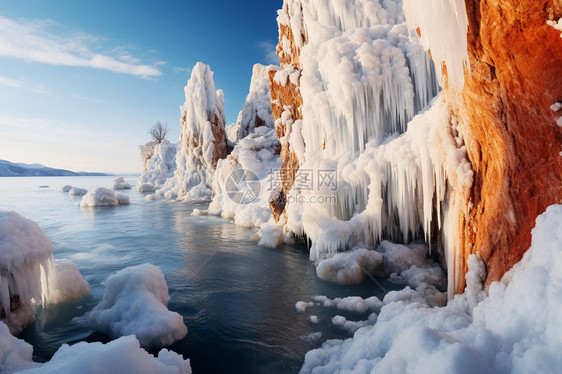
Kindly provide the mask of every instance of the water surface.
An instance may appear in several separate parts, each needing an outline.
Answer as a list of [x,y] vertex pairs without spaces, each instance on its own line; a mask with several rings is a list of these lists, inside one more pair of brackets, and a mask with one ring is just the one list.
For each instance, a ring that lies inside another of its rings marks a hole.
[[[82,208],[77,204],[82,198],[56,192],[65,184],[89,189],[108,186],[115,177],[27,177],[23,178],[0,178],[0,210],[13,210],[39,223],[53,244],[55,258],[67,258],[75,262],[90,286],[91,295],[73,302],[37,310],[37,321],[18,336],[34,346],[34,361],[48,361],[61,344],[82,341],[110,341],[108,336],[91,330],[79,319],[100,301],[104,290],[103,281],[110,275],[128,266],[151,263],[159,267],[165,276],[171,298],[168,308],[182,315],[189,331],[186,337],[168,348],[190,359],[194,373],[295,373],[301,367],[306,352],[321,345],[327,339],[348,337],[347,333],[332,325],[331,318],[337,314],[353,319],[363,319],[367,316],[314,306],[302,314],[295,311],[295,302],[317,295],[325,295],[331,298],[355,295],[366,297],[374,295],[383,298],[384,292],[380,286],[369,280],[358,286],[340,286],[319,280],[316,276],[305,245],[283,245],[274,249],[257,246],[257,229],[240,227],[227,220],[211,216],[191,216],[193,209],[206,209],[205,204],[188,204],[160,200],[148,202],[134,190],[123,191],[131,197],[131,206]],[[316,332],[323,334],[318,341],[302,338]],[[320,322],[314,325],[309,319],[310,314],[318,315]],[[378,280],[385,289],[397,288],[383,280]],[[125,178],[132,185],[136,178]]]

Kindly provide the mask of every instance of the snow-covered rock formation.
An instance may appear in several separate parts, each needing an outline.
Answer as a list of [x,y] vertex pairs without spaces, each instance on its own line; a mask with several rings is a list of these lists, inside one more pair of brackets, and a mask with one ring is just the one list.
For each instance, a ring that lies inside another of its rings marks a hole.
[[18,333],[26,326],[35,321],[35,311],[33,307],[33,303],[45,305],[63,302],[82,297],[89,293],[89,288],[87,283],[81,276],[76,265],[69,260],[53,260],[53,247],[37,223],[23,217],[14,212],[0,212],[0,319],[8,325],[12,333]]
[[239,113],[236,123],[230,126],[228,131],[232,131],[235,135],[231,140],[235,142],[241,140],[252,132],[255,127],[265,126],[271,128],[274,126],[272,113],[268,71],[266,66],[256,63],[253,67],[249,93],[242,109]]
[[253,70],[252,79],[246,101],[235,125],[237,142],[229,156],[218,162],[213,181],[214,197],[209,209],[210,213],[234,220],[238,224],[245,226],[252,226],[259,227],[268,222],[272,216],[268,203],[271,193],[271,187],[272,179],[280,168],[281,162],[279,155],[279,143],[273,125],[273,118],[270,102],[269,80],[267,70],[263,65],[255,64]]
[[168,179],[162,189],[157,192],[169,199],[194,200],[210,200],[212,196],[213,177],[218,160],[225,158],[227,154],[227,141],[225,129],[224,98],[222,90],[215,90],[212,71],[208,65],[198,62],[192,70],[191,76],[185,88],[185,102],[181,109],[181,126],[180,145],[176,157],[176,169],[174,177]]
[[161,188],[163,186],[167,179],[173,177],[176,169],[176,157],[178,145],[165,140],[165,141],[154,146],[153,153],[150,159],[147,160],[144,171],[139,178],[137,182],[137,190],[140,192],[151,192]]

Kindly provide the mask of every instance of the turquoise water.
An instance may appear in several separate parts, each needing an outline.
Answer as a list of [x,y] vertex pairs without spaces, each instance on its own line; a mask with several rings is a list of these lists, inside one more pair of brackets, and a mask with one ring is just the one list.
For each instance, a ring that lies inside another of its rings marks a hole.
[[[306,352],[321,345],[327,339],[348,337],[347,333],[332,325],[330,319],[337,314],[353,319],[366,319],[365,315],[314,306],[302,314],[295,311],[295,302],[317,295],[325,295],[331,298],[355,295],[365,297],[374,295],[383,298],[384,292],[380,286],[369,280],[358,286],[341,286],[318,280],[305,245],[283,245],[274,249],[257,246],[257,229],[240,227],[227,220],[211,216],[191,216],[193,208],[206,209],[206,204],[188,204],[160,200],[148,202],[135,189],[123,191],[132,198],[129,206],[94,208],[81,208],[77,204],[82,198],[56,192],[65,184],[89,189],[108,186],[115,177],[31,177],[27,178],[0,178],[0,210],[13,210],[39,223],[53,244],[55,258],[66,258],[75,262],[90,286],[91,295],[73,302],[37,310],[37,321],[18,336],[34,346],[34,361],[47,361],[62,344],[83,341],[110,341],[108,336],[91,330],[79,318],[96,305],[102,297],[104,289],[102,282],[111,274],[128,266],[151,263],[159,267],[165,276],[171,298],[168,308],[182,315],[189,331],[187,337],[169,347],[190,360],[194,373],[295,373],[301,367]],[[323,333],[319,340],[311,342],[301,338],[315,332]],[[314,325],[308,319],[311,314],[318,315],[320,322]],[[378,280],[386,290],[397,288],[383,280]],[[124,178],[132,185],[136,178]]]

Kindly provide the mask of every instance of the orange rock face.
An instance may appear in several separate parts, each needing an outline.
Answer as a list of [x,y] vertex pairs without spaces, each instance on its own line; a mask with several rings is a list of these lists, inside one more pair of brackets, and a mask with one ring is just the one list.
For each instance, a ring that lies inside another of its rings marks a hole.
[[471,163],[475,173],[468,213],[459,218],[464,229],[460,234],[462,266],[456,293],[462,292],[465,286],[464,275],[467,270],[466,260],[471,253],[479,252],[488,269],[487,284],[498,279],[518,261],[529,247],[536,217],[550,205],[562,202],[562,128],[557,125],[556,119],[562,112],[554,113],[549,106],[562,100],[562,39],[559,32],[545,22],[562,17],[562,1],[556,0],[465,0],[469,20],[468,45],[471,73],[465,72],[465,85],[460,93],[452,87],[444,87],[444,98],[452,105],[458,116]]
[[[278,138],[281,139],[288,133],[288,124],[284,119],[282,115],[284,111],[290,111],[290,122],[303,118],[301,110],[303,102],[300,92],[299,86],[287,80],[284,85],[278,83],[275,79],[275,70],[269,70],[272,111],[275,122],[275,127]],[[277,222],[282,218],[285,209],[286,201],[286,197],[294,182],[295,176],[299,166],[299,161],[296,155],[290,151],[288,142],[281,143],[281,148],[280,155],[282,160],[282,164],[280,172],[281,184],[279,190],[274,192],[270,200],[270,205],[274,217]],[[280,28],[279,43],[277,49],[277,53],[280,59],[281,64],[281,68],[293,68],[297,71],[300,71],[299,55],[300,51],[296,46],[294,41],[294,37],[290,27],[280,24]],[[283,49],[283,39],[291,41],[289,46]]]

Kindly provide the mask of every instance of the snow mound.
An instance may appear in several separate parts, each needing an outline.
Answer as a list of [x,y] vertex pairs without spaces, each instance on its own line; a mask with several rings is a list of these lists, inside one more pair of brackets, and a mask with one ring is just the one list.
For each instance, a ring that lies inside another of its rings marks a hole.
[[88,191],[85,189],[76,187],[72,187],[69,191],[69,195],[72,196],[84,196]]
[[65,193],[69,192],[72,188],[73,187],[69,185],[65,185],[59,188],[59,190],[60,193]]
[[[307,352],[301,373],[363,373],[367,372],[444,373],[519,373],[539,372],[550,373],[558,372],[562,364],[562,321],[559,314],[562,309],[562,294],[559,289],[562,282],[562,205],[553,205],[537,218],[535,227],[532,232],[532,244],[519,263],[499,282],[492,283],[489,288],[489,296],[471,309],[467,294],[457,295],[444,307],[434,307],[433,298],[438,295],[434,289],[414,290],[408,288],[388,293],[383,300],[383,306],[377,318],[357,330],[352,338],[344,340],[330,340],[324,343],[321,348]],[[474,259],[468,263],[473,268],[468,271],[481,275],[481,265]],[[474,289],[478,288],[478,281],[466,279]],[[346,323],[339,319],[335,323]]]
[[139,341],[133,336],[126,336],[105,344],[98,342],[90,343],[80,342],[71,346],[63,344],[48,363],[34,365],[37,367],[21,372],[30,374],[34,373],[41,374],[77,373],[90,374],[121,373],[150,374],[192,374],[189,360],[174,352],[162,348],[156,358],[140,347]]
[[124,336],[134,334],[138,339],[143,347],[150,347],[167,346],[187,336],[187,328],[183,322],[183,318],[177,313],[169,311],[167,307],[169,299],[167,284],[161,271],[150,263],[138,266],[128,267],[110,276],[105,282],[106,289],[103,297],[99,304],[86,316],[92,328],[108,333],[112,337]]
[[119,177],[113,181],[109,188],[113,190],[119,190],[130,189],[132,188],[130,184],[126,182],[125,181],[123,177]]
[[101,187],[100,187],[92,191],[91,191],[84,195],[80,204],[81,207],[88,207],[111,206],[116,206],[122,204],[129,204],[129,199],[127,195],[120,194],[116,194],[113,190]]
[[366,275],[373,275],[381,271],[379,269],[383,262],[383,255],[379,252],[362,248],[357,248],[351,251],[336,254],[330,258],[320,261],[316,268],[316,274],[320,279],[340,284],[356,284],[360,283],[364,280]]
[[0,212],[0,314],[13,333],[17,333],[35,320],[35,312],[32,303],[40,303],[44,305],[66,301],[81,297],[89,293],[88,285],[81,276],[75,264],[70,261],[54,260],[52,245],[37,223],[25,218],[14,212]]

